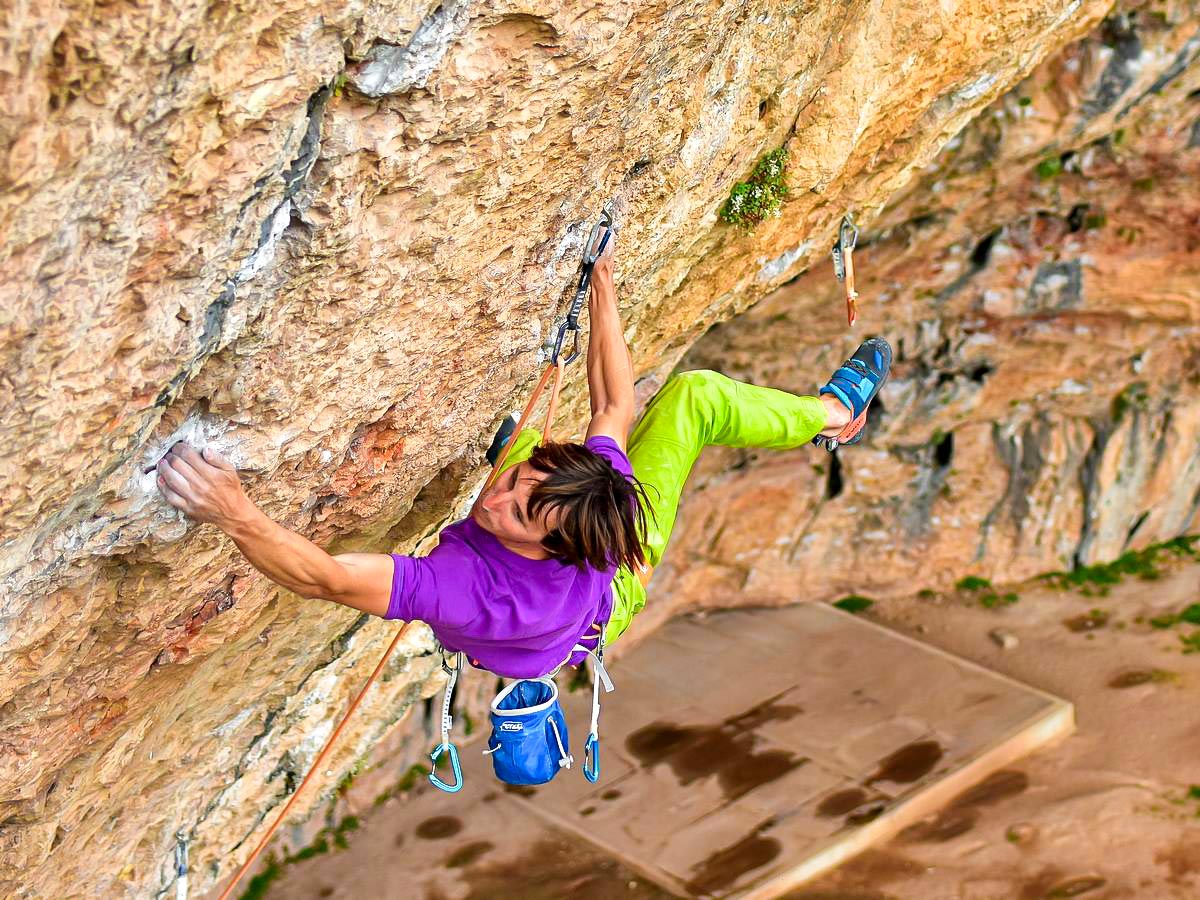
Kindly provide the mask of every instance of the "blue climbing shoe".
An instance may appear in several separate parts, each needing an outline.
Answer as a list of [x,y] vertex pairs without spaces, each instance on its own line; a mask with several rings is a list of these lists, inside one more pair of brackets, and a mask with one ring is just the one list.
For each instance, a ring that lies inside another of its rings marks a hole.
[[825,386],[820,389],[819,394],[833,396],[845,405],[851,412],[851,421],[836,437],[830,438],[819,435],[813,439],[813,443],[832,452],[840,445],[858,443],[862,439],[865,429],[868,407],[886,381],[889,374],[892,360],[891,346],[883,338],[870,338],[862,343],[852,356],[836,371]]
[[489,465],[494,466],[504,448],[514,433],[518,420],[515,414],[509,414],[501,423],[486,454],[486,458]]

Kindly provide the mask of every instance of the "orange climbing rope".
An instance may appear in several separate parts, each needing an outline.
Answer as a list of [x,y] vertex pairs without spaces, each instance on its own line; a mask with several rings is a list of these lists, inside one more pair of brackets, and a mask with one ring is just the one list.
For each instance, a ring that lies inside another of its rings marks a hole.
[[380,674],[395,648],[414,622],[407,622],[400,628],[372,673],[351,704],[341,721],[332,733],[306,775],[281,812],[260,840],[254,851],[238,871],[231,882],[220,896],[220,900],[227,900],[241,879],[253,865],[314,774],[319,768],[343,729],[372,685]]

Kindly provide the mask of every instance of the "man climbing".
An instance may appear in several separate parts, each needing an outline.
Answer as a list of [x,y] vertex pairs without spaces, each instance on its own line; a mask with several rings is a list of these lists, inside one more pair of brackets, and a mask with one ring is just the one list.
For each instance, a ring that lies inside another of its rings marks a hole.
[[250,562],[272,581],[307,598],[325,599],[385,618],[425,620],[446,649],[465,652],[472,662],[505,677],[537,677],[584,658],[574,645],[593,645],[603,626],[607,643],[621,634],[645,603],[645,585],[666,548],[686,478],[701,449],[710,444],[783,450],[827,440],[832,447],[861,440],[867,408],[888,376],[892,352],[883,339],[866,340],[814,398],[740,383],[712,371],[692,371],[671,377],[647,408],[626,444],[635,413],[633,366],[620,324],[613,283],[612,240],[593,267],[589,305],[591,325],[587,370],[592,415],[584,443],[540,443],[540,435],[530,428],[515,437],[503,470],[478,498],[468,517],[445,528],[438,547],[424,558],[372,553],[329,554],[301,536],[271,521],[244,495],[235,468],[217,452],[177,443],[158,465],[158,485],[168,502],[198,521],[211,523],[228,533]]

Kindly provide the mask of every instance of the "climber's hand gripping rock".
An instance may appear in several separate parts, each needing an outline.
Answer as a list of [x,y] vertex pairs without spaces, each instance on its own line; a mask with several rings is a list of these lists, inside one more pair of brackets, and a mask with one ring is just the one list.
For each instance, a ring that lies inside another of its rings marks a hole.
[[211,447],[199,452],[185,442],[177,442],[157,464],[157,485],[167,502],[198,522],[211,523],[224,530],[245,517],[251,506],[243,491],[236,468],[232,463]]

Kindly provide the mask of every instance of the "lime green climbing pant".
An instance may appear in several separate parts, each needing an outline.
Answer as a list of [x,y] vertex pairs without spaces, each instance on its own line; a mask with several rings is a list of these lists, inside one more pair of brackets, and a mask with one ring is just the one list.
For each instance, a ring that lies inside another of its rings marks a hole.
[[[644,545],[649,566],[657,566],[663,557],[675,521],[684,485],[701,450],[708,445],[786,450],[804,446],[826,426],[826,410],[819,399],[738,382],[714,371],[698,370],[672,376],[648,405],[628,441],[628,454],[635,476],[645,488],[647,529]],[[613,581],[614,604],[605,639],[609,644],[624,632],[647,601],[645,589],[634,571],[622,566]],[[504,468],[528,458],[541,435],[528,428],[518,436]]]

